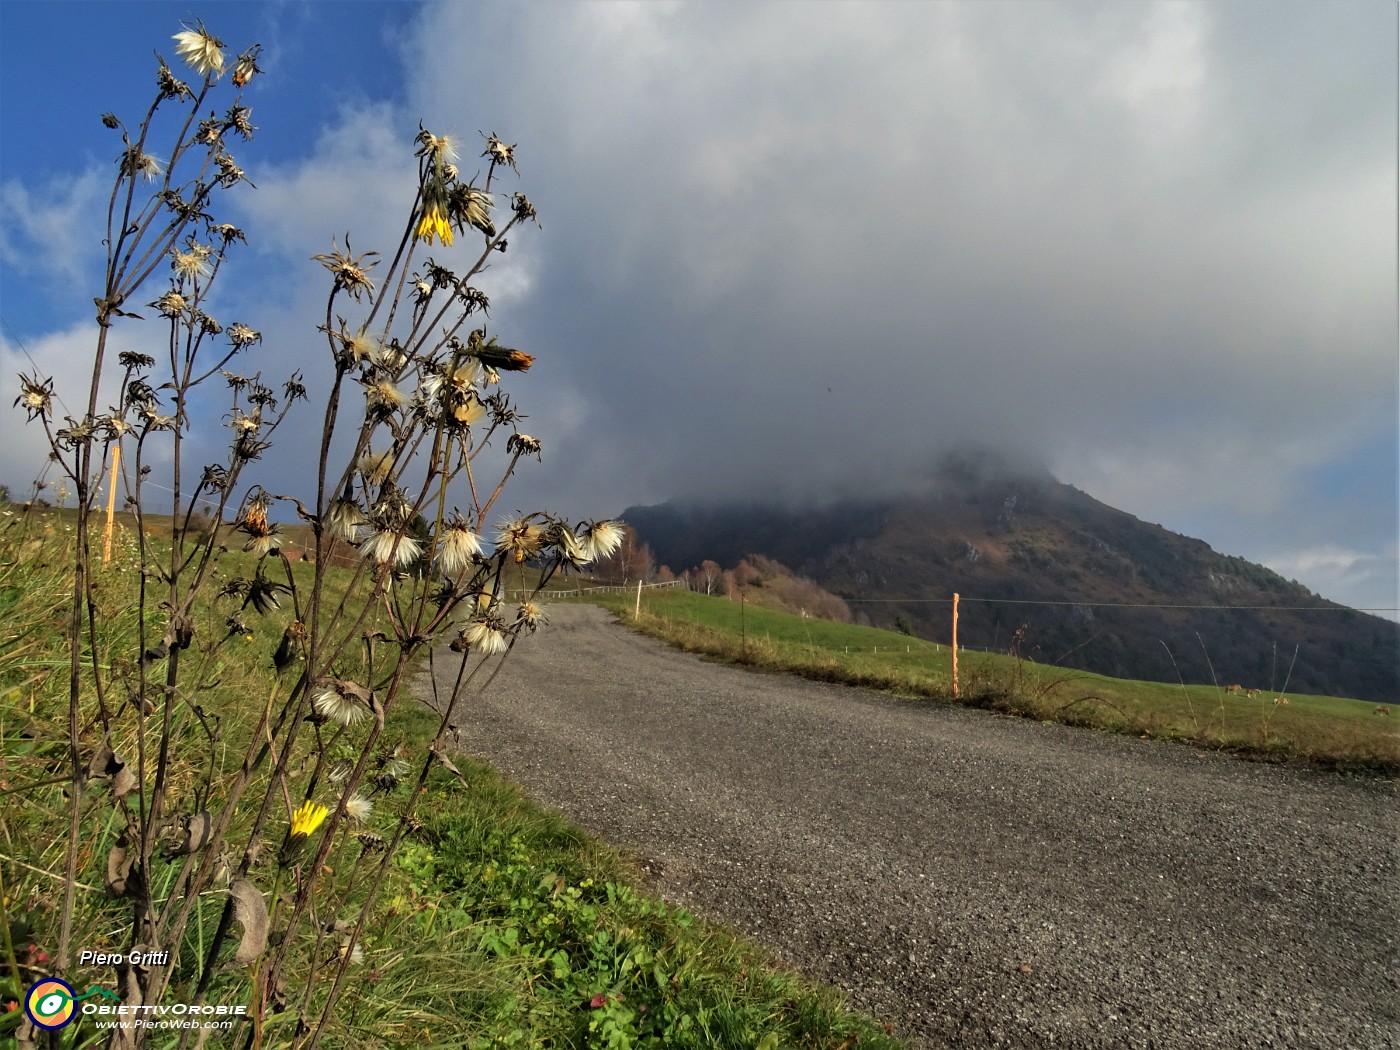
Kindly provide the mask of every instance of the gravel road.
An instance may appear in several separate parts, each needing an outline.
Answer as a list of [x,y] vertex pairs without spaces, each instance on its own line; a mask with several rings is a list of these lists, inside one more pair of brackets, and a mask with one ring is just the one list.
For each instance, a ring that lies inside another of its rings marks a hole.
[[598,836],[643,858],[663,895],[751,934],[780,958],[846,991],[854,1004],[926,1047],[1221,1048],[1391,1048],[1400,1046],[1400,819],[1396,785],[1252,764],[1177,746],[1036,723],[711,664],[633,634],[594,606],[552,606],[548,630],[520,643],[494,685],[463,720],[462,749],[489,760],[543,803],[557,807]]

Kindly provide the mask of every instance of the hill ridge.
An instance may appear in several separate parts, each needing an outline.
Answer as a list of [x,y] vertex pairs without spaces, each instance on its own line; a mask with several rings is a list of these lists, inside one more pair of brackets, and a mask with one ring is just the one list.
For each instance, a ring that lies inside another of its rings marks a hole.
[[822,507],[790,508],[749,501],[738,503],[679,501],[628,509],[622,514],[661,561],[679,573],[708,559],[729,566],[752,554],[774,559],[847,601],[859,619],[886,627],[901,619],[923,637],[947,640],[949,611],[936,605],[957,592],[969,599],[960,607],[960,639],[973,646],[1005,647],[1024,623],[1026,643],[1047,659],[1117,677],[1283,688],[1387,702],[1400,700],[1400,625],[1329,601],[1262,565],[1216,551],[1206,542],[1139,519],[1041,472],[1011,469],[985,456],[971,461],[946,460],[910,496],[836,500]]

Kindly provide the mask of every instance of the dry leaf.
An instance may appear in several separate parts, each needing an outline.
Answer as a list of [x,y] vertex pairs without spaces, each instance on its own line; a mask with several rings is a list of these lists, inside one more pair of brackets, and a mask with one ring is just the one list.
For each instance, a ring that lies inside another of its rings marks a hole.
[[266,904],[261,894],[252,883],[244,879],[238,879],[229,886],[229,893],[234,902],[234,920],[243,927],[243,935],[233,960],[234,965],[243,966],[255,961],[266,949],[269,927],[269,920]]
[[86,772],[87,780],[109,780],[113,798],[121,798],[135,789],[137,782],[135,776],[124,759],[104,743],[96,752],[90,762]]
[[123,834],[110,851],[107,862],[106,887],[109,897],[118,898],[134,895],[139,877],[133,878],[131,872],[137,858],[127,853],[128,839]]
[[189,815],[186,819],[186,834],[183,842],[169,853],[169,857],[182,856],[192,854],[207,844],[211,836],[212,830],[212,815],[206,811]]
[[464,783],[466,783],[466,778],[456,766],[453,762],[449,760],[441,750],[435,746],[429,749],[431,756],[435,760]]

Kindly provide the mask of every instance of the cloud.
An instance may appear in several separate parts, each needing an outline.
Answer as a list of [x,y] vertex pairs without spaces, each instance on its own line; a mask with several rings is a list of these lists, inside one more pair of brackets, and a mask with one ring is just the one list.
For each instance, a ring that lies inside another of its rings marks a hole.
[[[1228,47],[1211,7],[1159,4],[1107,12],[1062,4],[1014,11],[964,5],[922,5],[725,8],[686,6],[642,9],[577,8],[513,41],[516,75],[463,87],[454,69],[424,67],[417,96],[442,110],[482,112],[481,120],[510,125],[539,189],[555,303],[532,303],[532,320],[565,313],[597,336],[579,380],[601,416],[621,402],[667,473],[700,485],[732,486],[739,456],[756,488],[805,472],[904,470],[927,460],[923,446],[966,437],[1065,447],[1086,429],[1119,446],[1153,448],[1172,441],[1181,416],[1218,408],[1277,446],[1346,426],[1341,407],[1372,404],[1391,367],[1393,255],[1382,216],[1394,214],[1392,134],[1365,140],[1346,178],[1264,178],[1260,194],[1242,198],[1215,150],[1252,113],[1233,104]],[[477,39],[505,29],[468,7],[429,9],[419,30],[425,39]]]
[[1290,551],[1276,551],[1267,555],[1269,565],[1284,576],[1307,581],[1309,586],[1323,595],[1347,594],[1352,607],[1371,609],[1389,619],[1400,620],[1400,611],[1397,607],[1397,582],[1400,578],[1400,549],[1393,543],[1381,552],[1354,549],[1333,545]]
[[[81,418],[86,409],[97,331],[95,323],[86,322],[22,345],[0,335],[0,376],[5,379],[4,393],[19,392],[18,375],[56,380],[53,410],[54,427],[65,427],[65,417]],[[41,422],[29,422],[25,410],[14,406],[12,397],[4,396],[0,398],[0,447],[5,448],[4,475],[0,482],[8,485],[15,499],[34,493],[34,483],[41,478],[57,486],[65,476],[57,464],[49,462],[50,447]],[[99,389],[99,413],[116,398],[116,384],[108,380]],[[51,490],[45,498],[54,498]]]
[[[313,492],[315,459],[322,419],[314,399],[328,393],[331,371],[323,326],[331,277],[311,256],[351,243],[356,254],[378,251],[379,268],[371,271],[378,296],[392,293],[381,282],[409,220],[417,174],[414,137],[418,123],[390,104],[346,105],[319,129],[304,155],[280,164],[263,164],[250,174],[259,188],[222,198],[217,219],[231,219],[246,231],[248,244],[234,244],[205,308],[226,326],[237,319],[261,331],[263,344],[233,359],[226,367],[246,375],[257,373],[276,390],[293,371],[302,371],[314,403],[298,406],[275,437],[274,448],[247,469],[245,481],[262,483],[277,492]],[[0,342],[0,373],[14,378],[19,371],[57,377],[59,415],[82,415],[97,330],[89,319],[64,330],[26,341],[27,355],[13,339]],[[6,448],[5,482],[16,492],[25,491],[42,470],[49,450],[39,425],[26,426],[22,410],[10,408],[8,397],[0,411],[0,437]],[[187,463],[224,460],[226,392],[216,375],[197,393],[186,449]],[[492,300],[490,328],[530,291],[535,266],[527,236],[491,265],[484,286]],[[77,243],[82,229],[93,230],[94,218],[69,216],[65,236],[32,247],[36,263],[62,275],[67,286],[93,287],[93,263],[63,249],[67,237]],[[50,218],[92,204],[93,192],[37,210],[31,204],[46,195],[12,182],[6,190],[17,211],[29,201],[30,225],[14,229],[37,236]],[[124,349],[151,351],[150,339],[164,329],[152,310],[145,321],[118,320],[112,331],[113,354]],[[462,237],[455,248],[417,246],[420,262],[430,257],[464,271],[481,249]],[[353,329],[361,323],[371,303],[340,298],[335,312]],[[572,392],[555,384],[556,417],[568,422]],[[102,413],[117,397],[111,368],[97,403]],[[156,296],[164,282],[159,272],[137,297],[143,302]],[[148,494],[158,502],[166,499],[152,475]],[[81,181],[96,186],[97,172]]]
[[97,169],[88,169],[71,178],[54,180],[31,187],[12,177],[0,184],[0,263],[22,275],[46,279],[55,293],[60,285],[83,282],[101,262],[101,247],[90,234],[100,218],[104,192],[110,192],[110,184]]
[[[418,170],[412,149],[413,127],[389,103],[380,103],[345,107],[323,124],[305,154],[289,162],[260,169],[257,192],[240,198],[239,204],[261,247],[297,260],[308,260],[313,253],[327,251],[331,237],[343,238],[348,227],[353,238],[390,252],[400,237]],[[402,199],[401,208],[390,204]]]
[[614,466],[583,487],[565,470],[548,474],[563,492],[615,504],[680,495],[822,494],[900,484],[949,443],[987,441],[1037,450],[1062,477],[1130,510],[1230,542],[1264,527],[1276,551],[1307,530],[1310,478],[1330,466],[1381,480],[1395,469],[1394,449],[1366,466],[1346,457],[1396,434],[1394,57],[1376,44],[1394,15],[1322,18],[1310,9],[1268,18],[1235,5],[579,5],[540,21],[455,4],[423,10],[417,41],[463,40],[479,76],[464,82],[456,67],[419,66],[408,96],[433,117],[464,113],[520,143],[524,181],[545,222],[539,279],[515,319],[541,352],[541,370],[565,376],[593,442]]
[[[984,442],[1030,449],[1091,494],[1237,553],[1342,549],[1376,554],[1394,537],[1393,508],[1381,505],[1397,474],[1396,171],[1395,10],[1374,6],[1260,8],[1235,4],[656,4],[531,6],[423,5],[395,42],[406,79],[395,99],[346,102],[292,160],[253,173],[259,192],[236,195],[257,281],[231,275],[221,304],[264,330],[268,367],[319,367],[326,274],[308,258],[348,230],[356,251],[393,252],[401,236],[416,121],[467,140],[480,129],[519,143],[520,187],[538,206],[544,230],[525,229],[480,281],[492,297],[492,331],[539,356],[535,370],[512,384],[530,432],[544,441],[544,465],[512,482],[510,500],[594,515],[676,495],[828,495],[904,485],[951,443]],[[12,207],[58,216],[64,201],[32,189]],[[1327,490],[1326,475],[1351,478],[1345,494]]]

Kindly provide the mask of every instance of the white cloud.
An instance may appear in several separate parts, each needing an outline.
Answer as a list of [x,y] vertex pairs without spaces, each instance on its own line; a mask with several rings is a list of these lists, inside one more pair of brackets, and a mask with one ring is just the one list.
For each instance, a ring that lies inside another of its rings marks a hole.
[[[55,432],[87,413],[98,331],[95,322],[82,322],[22,346],[0,336],[0,446],[6,450],[0,469],[0,483],[8,485],[14,498],[33,496],[35,483],[41,481],[47,486],[42,497],[54,501],[60,489],[76,494],[63,468],[51,459],[51,449],[43,425],[13,403],[19,391],[19,374],[53,381],[54,390],[50,426]],[[122,351],[144,349],[142,322],[118,321],[110,331],[102,379],[98,386],[97,415],[102,416],[116,406],[121,373],[116,359]],[[168,477],[160,476],[172,457],[167,435],[157,435],[142,444],[142,463],[154,469],[144,482],[148,507],[169,508]],[[123,443],[123,475],[134,484],[133,465],[134,445],[129,439]],[[196,450],[199,444],[186,444],[187,453]],[[118,501],[125,500],[126,490],[119,488]],[[103,499],[107,491],[105,480],[100,484]]]
[[[355,254],[379,252],[377,269],[370,275],[378,288],[411,219],[419,163],[415,159],[417,123],[392,106],[381,104],[345,108],[325,125],[304,159],[259,171],[257,192],[240,197],[239,203],[253,247],[277,254],[305,298],[322,314],[329,283],[311,255],[330,252],[333,239],[343,251],[347,236]],[[509,253],[492,260],[488,277],[479,281],[492,297],[493,312],[526,294],[531,286],[534,265],[529,256],[529,235],[516,238]],[[419,265],[430,256],[443,264],[463,272],[480,253],[480,242],[475,235],[462,235],[452,248],[418,245],[413,249]],[[496,217],[508,212],[508,196],[497,193]],[[468,154],[461,162],[465,177],[475,156]],[[324,318],[314,313],[308,319],[311,329]]]
[[1353,607],[1377,610],[1377,615],[1400,621],[1400,550],[1394,542],[1382,551],[1358,550],[1329,544],[1307,549],[1284,551],[1265,555],[1266,563],[1282,575],[1299,581],[1323,596]]
[[311,254],[328,251],[333,236],[343,242],[348,229],[357,252],[374,249],[391,254],[401,235],[417,174],[412,142],[415,127],[404,128],[402,119],[388,104],[346,108],[325,124],[302,160],[259,170],[258,190],[239,199],[240,209],[247,214],[250,237],[256,231],[258,243],[293,258],[308,259]]
[[[539,206],[544,231],[523,230],[480,282],[492,297],[492,331],[540,357],[520,386],[526,429],[545,440],[546,476],[611,513],[634,500],[701,491],[820,491],[904,479],[951,440],[999,440],[1040,451],[1064,478],[1149,520],[1199,523],[1203,537],[1234,554],[1251,531],[1275,551],[1380,549],[1358,534],[1326,534],[1339,509],[1314,497],[1315,475],[1328,468],[1384,474],[1356,451],[1395,431],[1394,56],[1365,50],[1376,29],[1361,7],[1273,11],[1233,5],[783,4],[577,4],[539,13],[511,5],[425,5],[406,33],[407,105],[350,104],[305,142],[301,160],[253,173],[260,190],[238,195],[259,285],[231,264],[227,293],[268,336],[259,360],[315,370],[323,353],[325,273],[308,258],[348,231],[355,250],[392,254],[404,229],[418,119],[469,142],[479,128],[520,143],[521,187]],[[5,214],[32,213],[4,250],[62,220],[68,197],[32,188],[6,197]]]
[[[54,380],[53,424],[57,429],[65,426],[65,417],[81,418],[87,407],[97,333],[96,324],[87,322],[38,339],[24,346],[0,336],[0,427],[0,447],[5,448],[3,481],[15,497],[33,493],[33,483],[42,477],[56,485],[64,475],[58,464],[49,464],[50,447],[41,423],[28,421],[26,411],[12,404],[19,391],[18,374]],[[115,377],[108,370],[108,380],[99,389],[99,413],[116,397]]]
[[1127,108],[1141,144],[1158,158],[1169,150],[1189,147],[1201,128],[1208,78],[1207,44],[1209,15],[1207,6],[1197,3],[1157,2],[1147,6],[1145,17],[1131,39],[1114,50],[1098,88]]
[[55,282],[83,283],[101,262],[101,248],[92,234],[101,216],[104,193],[110,192],[110,180],[93,168],[71,177],[31,187],[14,178],[0,184],[0,261],[18,273],[50,279]]

